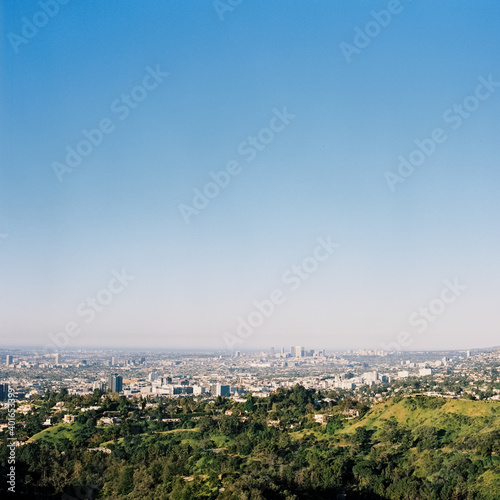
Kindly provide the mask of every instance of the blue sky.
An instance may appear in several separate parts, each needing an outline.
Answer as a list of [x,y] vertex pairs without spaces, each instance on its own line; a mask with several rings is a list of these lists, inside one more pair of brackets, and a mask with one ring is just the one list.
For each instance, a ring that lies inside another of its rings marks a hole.
[[[493,85],[485,99],[471,99],[482,79],[500,83],[498,22],[500,7],[496,1],[416,2],[244,1],[219,17],[213,2],[149,1],[74,2],[45,7],[56,15],[43,17],[41,3],[8,1],[2,5],[0,235],[0,240],[2,343],[45,345],[72,320],[82,331],[69,339],[66,346],[227,347],[224,334],[237,337],[238,316],[244,319],[277,288],[287,297],[248,338],[232,338],[239,349],[301,344],[311,348],[381,348],[406,330],[412,338],[410,349],[471,348],[498,344],[497,286],[500,270],[498,264],[500,88]],[[398,174],[399,155],[406,157],[438,127],[447,137],[425,161],[391,190],[385,177],[388,171]],[[341,245],[294,291],[283,280],[283,273],[312,255],[319,237],[330,237]],[[178,206],[191,206],[195,189],[202,189],[232,160],[242,169],[220,193],[186,223]],[[64,164],[67,151],[86,139],[81,131],[94,129],[107,118],[112,128],[75,169],[58,179],[52,164]],[[408,317],[439,298],[446,280],[458,279],[467,288],[419,333]],[[88,322],[76,312],[79,305],[105,290],[114,272],[124,270],[135,278]],[[269,125],[276,111],[294,116],[249,163],[237,147]],[[356,30],[374,29],[372,13],[395,8],[389,22],[347,61],[340,44],[354,45]],[[149,69],[167,73],[153,90],[139,91],[125,120],[112,104],[142,84]],[[458,124],[454,104],[474,109]],[[43,24],[33,36],[25,20]],[[19,42],[24,27],[32,37]]]

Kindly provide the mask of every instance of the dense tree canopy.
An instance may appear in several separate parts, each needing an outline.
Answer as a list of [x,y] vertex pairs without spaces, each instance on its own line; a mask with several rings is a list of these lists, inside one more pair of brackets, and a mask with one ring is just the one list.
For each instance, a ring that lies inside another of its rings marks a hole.
[[[358,400],[322,401],[321,395],[299,386],[281,389],[266,398],[248,398],[241,404],[227,398],[217,398],[212,402],[190,398],[134,402],[114,396],[101,398],[100,392],[85,399],[63,393],[47,393],[25,417],[18,430],[32,439],[15,451],[19,498],[59,498],[63,492],[95,498],[158,499],[333,499],[337,498],[380,499],[438,500],[443,499],[498,499],[500,488],[500,430],[498,405],[479,401],[461,401],[457,411],[444,411],[445,399],[420,396],[386,400],[372,408]],[[42,423],[49,411],[60,400],[79,414],[76,422],[64,425],[57,416],[55,425],[43,430]],[[101,425],[98,420],[109,415],[119,416],[122,420],[113,425]],[[1,447],[2,476],[6,473],[7,448]],[[75,408],[96,405],[101,408],[78,413]]]

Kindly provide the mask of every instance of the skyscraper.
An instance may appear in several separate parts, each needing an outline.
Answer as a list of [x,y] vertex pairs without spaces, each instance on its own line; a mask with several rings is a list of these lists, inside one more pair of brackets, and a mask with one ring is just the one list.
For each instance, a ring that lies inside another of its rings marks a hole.
[[0,401],[6,401],[8,398],[8,383],[0,383]]
[[60,363],[60,354],[58,353],[56,354],[55,355],[55,359],[54,364],[59,365]]
[[295,357],[299,358],[304,357],[304,351],[305,351],[304,347],[299,346],[295,346]]
[[229,396],[230,394],[230,386],[228,385],[222,385],[219,383],[217,383],[215,389],[215,395],[218,396]]
[[13,356],[11,355],[7,355],[6,358],[6,366],[8,366],[13,363]]
[[110,392],[116,392],[118,393],[122,391],[123,379],[122,377],[116,374],[114,375],[110,375],[109,379],[108,388]]

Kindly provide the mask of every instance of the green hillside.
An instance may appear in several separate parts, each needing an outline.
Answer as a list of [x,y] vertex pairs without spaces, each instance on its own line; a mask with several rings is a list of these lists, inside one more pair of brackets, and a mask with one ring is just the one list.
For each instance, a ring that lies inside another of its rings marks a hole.
[[71,441],[76,441],[79,431],[81,431],[83,427],[80,423],[75,422],[73,423],[60,423],[53,426],[49,427],[34,435],[30,438],[28,442],[35,442],[40,440],[44,440],[53,443],[67,439]]
[[[243,403],[220,398],[210,404],[189,400],[179,401],[180,419],[171,422],[171,414],[155,409],[148,411],[123,408],[122,422],[112,426],[96,426],[95,419],[87,418],[84,423],[58,424],[33,434],[28,443],[16,451],[17,466],[30,474],[38,490],[44,494],[48,484],[54,494],[60,494],[74,487],[96,485],[98,492],[94,498],[123,498],[147,500],[207,499],[308,500],[346,498],[360,500],[500,500],[500,401],[456,400],[426,396],[395,397],[370,406],[361,400],[349,399],[323,403],[315,392],[300,386],[272,393],[263,403],[250,398]],[[326,425],[316,422],[319,413],[323,415]],[[99,448],[109,448],[110,453],[102,453]],[[348,418],[358,412],[362,417]]]
[[[360,483],[374,484],[379,480],[375,476],[375,470],[383,471],[379,465],[372,462],[391,459],[404,474],[408,483],[420,484],[424,480],[431,492],[434,487],[442,489],[448,483],[456,484],[454,495],[463,484],[464,498],[500,499],[500,404],[496,402],[461,400],[415,396],[406,398],[395,398],[376,405],[361,418],[336,434],[342,445],[355,447],[366,452],[362,467],[358,471]],[[388,498],[400,498],[395,490]],[[384,493],[390,493],[391,486]]]
[[381,428],[385,421],[395,420],[401,425],[411,429],[421,426],[434,426],[451,432],[460,430],[459,434],[486,433],[494,429],[500,429],[500,403],[492,402],[465,400],[457,400],[434,397],[415,396],[401,399],[394,398],[376,405],[360,420],[349,427],[344,433],[348,434],[353,433],[358,427],[365,427],[369,430]]

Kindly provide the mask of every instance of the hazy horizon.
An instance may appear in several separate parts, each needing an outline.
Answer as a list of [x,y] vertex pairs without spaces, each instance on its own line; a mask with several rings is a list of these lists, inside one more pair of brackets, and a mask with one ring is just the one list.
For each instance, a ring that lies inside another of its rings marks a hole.
[[[269,353],[273,346],[277,354],[283,346],[286,352],[290,352],[290,348],[296,346],[284,345],[265,346],[250,348],[241,347],[233,350],[227,348],[227,346],[211,347],[191,347],[187,346],[169,347],[164,347],[124,345],[81,345],[75,344],[59,348],[53,344],[40,344],[36,345],[22,344],[6,344],[0,345],[0,349],[39,350],[44,350],[48,354],[81,351],[97,351],[150,352],[174,353],[178,352],[193,353],[201,352],[204,353],[222,353],[232,355],[237,351],[244,353]],[[407,353],[428,352],[448,352],[487,351],[500,349],[500,345],[489,345],[481,346],[473,345],[462,348],[418,349],[405,349],[398,351],[385,351],[386,353],[395,355]],[[332,346],[309,345],[298,343],[307,351],[313,351],[324,350],[328,353],[344,353],[350,351],[378,351],[383,350],[376,347],[372,348],[368,347],[356,347],[336,348]]]

